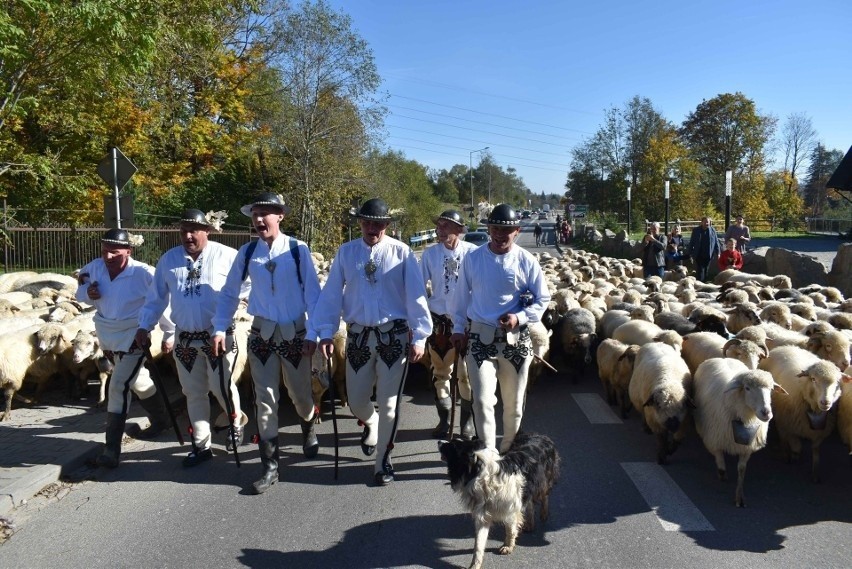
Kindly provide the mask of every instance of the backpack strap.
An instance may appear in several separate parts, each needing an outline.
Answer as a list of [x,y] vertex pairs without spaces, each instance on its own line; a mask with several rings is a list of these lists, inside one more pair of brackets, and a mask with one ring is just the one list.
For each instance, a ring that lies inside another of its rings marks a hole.
[[301,275],[300,262],[300,251],[296,239],[292,237],[289,238],[290,248],[290,252],[292,256],[296,266],[296,270],[299,283],[301,288],[304,294],[304,285],[303,280]]
[[242,275],[242,281],[244,282],[248,276],[249,264],[251,258],[258,244],[258,239],[250,243],[247,248],[245,253],[244,264]]

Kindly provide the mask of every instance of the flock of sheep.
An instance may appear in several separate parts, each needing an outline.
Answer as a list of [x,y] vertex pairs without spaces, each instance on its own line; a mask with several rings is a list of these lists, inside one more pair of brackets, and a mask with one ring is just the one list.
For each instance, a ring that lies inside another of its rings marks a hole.
[[804,439],[811,443],[813,481],[819,481],[820,444],[838,427],[843,443],[852,447],[852,372],[849,343],[852,338],[852,299],[846,300],[837,288],[812,285],[794,290],[788,277],[748,274],[729,269],[718,274],[712,283],[700,283],[680,269],[667,271],[664,278],[642,278],[641,260],[628,261],[570,249],[561,260],[544,253],[539,256],[553,298],[544,322],[550,322],[551,360],[578,371],[596,359],[597,371],[610,404],[616,405],[624,418],[632,407],[642,418],[644,428],[657,436],[657,460],[662,465],[693,428],[714,457],[719,478],[726,479],[725,454],[739,457],[735,505],[745,506],[743,484],[748,457],[765,446],[770,419],[774,424],[788,460],[798,460]]
[[[735,503],[744,506],[743,483],[748,457],[765,446],[769,424],[772,419],[788,459],[798,459],[804,439],[810,441],[813,480],[819,480],[819,446],[837,427],[843,442],[852,446],[852,368],[849,361],[852,336],[852,299],[846,301],[838,289],[813,285],[794,290],[788,277],[747,274],[728,269],[718,274],[712,283],[698,282],[681,268],[666,272],[665,278],[642,278],[641,261],[604,257],[578,250],[567,250],[561,260],[544,253],[537,254],[553,297],[542,321],[530,326],[535,358],[530,371],[530,387],[551,363],[578,376],[595,363],[607,399],[625,418],[633,407],[642,418],[645,429],[657,436],[657,461],[663,464],[693,428],[715,459],[719,478],[726,478],[725,453],[739,457]],[[73,277],[47,273],[20,272],[0,275],[0,382],[6,403],[0,421],[10,418],[12,401],[26,380],[35,384],[36,399],[52,379],[60,376],[74,393],[96,378],[101,384],[98,404],[103,404],[110,363],[99,348],[94,329],[92,307],[73,300],[77,284]],[[335,337],[335,358],[330,367],[317,356],[313,362],[315,399],[318,404],[332,379],[336,383],[341,401],[345,406],[343,373],[345,333],[343,326]],[[233,374],[238,381],[249,376],[245,355],[250,318],[241,308],[236,317],[239,357]],[[322,283],[326,279],[329,263],[316,253],[313,260]],[[160,347],[155,336],[151,349]]]

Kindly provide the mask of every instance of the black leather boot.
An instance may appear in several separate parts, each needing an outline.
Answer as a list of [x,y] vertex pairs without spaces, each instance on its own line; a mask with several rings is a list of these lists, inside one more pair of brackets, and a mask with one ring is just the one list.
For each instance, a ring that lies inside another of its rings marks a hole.
[[300,422],[303,436],[303,453],[306,458],[313,458],[318,455],[319,443],[314,430],[314,423],[313,419],[306,421],[300,418]]
[[270,440],[260,440],[259,445],[260,456],[263,469],[263,476],[258,480],[253,483],[253,489],[255,494],[261,494],[265,492],[278,481],[279,446],[277,438]]
[[472,408],[472,401],[461,398],[460,403],[460,414],[461,438],[465,440],[473,440],[476,436],[475,424],[474,422]]
[[160,435],[163,431],[168,430],[171,426],[171,421],[161,394],[156,392],[155,395],[138,401],[147,414],[149,419],[150,424],[147,428],[139,430],[131,435],[135,438],[143,440],[148,440],[153,439]]
[[127,414],[108,413],[105,436],[105,445],[103,450],[96,460],[96,464],[100,467],[114,468],[118,466],[121,452],[121,442],[124,434],[124,430]]
[[441,398],[436,397],[435,402],[439,419],[439,423],[432,432],[432,437],[438,439],[446,439],[449,434],[449,417],[452,405],[451,397]]

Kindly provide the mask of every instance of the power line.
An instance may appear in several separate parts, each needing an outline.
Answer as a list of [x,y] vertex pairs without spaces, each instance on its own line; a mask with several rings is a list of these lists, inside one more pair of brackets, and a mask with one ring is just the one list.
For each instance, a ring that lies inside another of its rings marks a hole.
[[552,128],[591,135],[595,133],[565,127],[561,127],[533,121],[527,121],[493,113],[489,113],[482,111],[438,103],[422,99],[389,93],[393,97],[415,101],[431,105],[460,110],[486,116],[490,116],[508,120]]

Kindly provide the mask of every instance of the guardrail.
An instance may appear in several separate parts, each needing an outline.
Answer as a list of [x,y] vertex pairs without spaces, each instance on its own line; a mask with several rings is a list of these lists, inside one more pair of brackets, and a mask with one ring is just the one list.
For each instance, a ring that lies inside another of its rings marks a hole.
[[412,234],[409,238],[409,243],[411,247],[417,247],[426,243],[430,243],[436,240],[437,236],[435,228],[434,229],[426,230],[418,231]]

